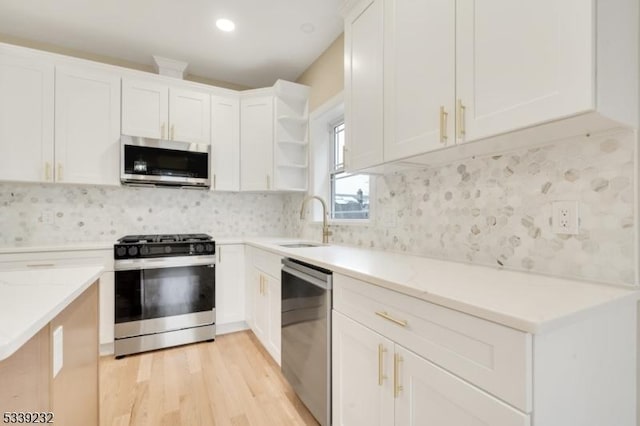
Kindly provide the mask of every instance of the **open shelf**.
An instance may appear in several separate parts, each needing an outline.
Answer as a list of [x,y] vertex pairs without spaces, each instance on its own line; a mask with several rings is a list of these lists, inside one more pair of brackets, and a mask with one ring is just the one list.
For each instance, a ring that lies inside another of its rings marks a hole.
[[278,117],[278,121],[282,122],[284,124],[291,124],[301,126],[308,124],[308,118],[306,117],[284,115]]
[[277,143],[283,144],[299,146],[307,146],[308,144],[308,142],[303,140],[281,140]]

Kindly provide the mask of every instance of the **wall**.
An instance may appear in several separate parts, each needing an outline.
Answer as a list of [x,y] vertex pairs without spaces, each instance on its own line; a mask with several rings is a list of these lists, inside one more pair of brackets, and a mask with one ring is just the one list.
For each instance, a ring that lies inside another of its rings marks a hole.
[[297,80],[297,82],[311,87],[311,91],[309,101],[309,110],[312,111],[343,90],[344,84],[344,34],[342,34],[303,72]]
[[[138,63],[101,55],[86,52],[68,48],[46,43],[29,40],[0,33],[0,42],[49,52],[93,61],[147,72],[155,74],[155,68],[151,65]],[[185,80],[236,90],[246,90],[251,88],[244,86],[233,83],[212,79],[206,77],[187,74]]]
[[[515,152],[506,155],[471,159],[442,166],[409,171],[375,178],[371,209],[373,218],[369,225],[352,225],[332,226],[333,242],[516,270],[618,284],[632,284],[636,282],[636,220],[634,212],[637,190],[634,183],[636,136],[633,132],[624,131],[597,136],[575,138],[559,144]],[[551,230],[550,220],[552,200],[580,200],[581,230],[578,236],[555,235]],[[298,214],[301,196],[288,196],[286,209],[288,221],[284,232],[316,240],[320,239],[321,232],[318,224],[299,223]]]
[[[276,194],[223,193],[198,190],[155,188],[112,187],[40,184],[19,184],[1,183],[0,188],[0,246],[19,246],[50,245],[83,242],[113,242],[118,238],[128,234],[155,233],[208,233],[216,238],[246,236],[284,236],[283,196]],[[54,217],[55,223],[51,225],[42,222],[41,213],[48,210]]]

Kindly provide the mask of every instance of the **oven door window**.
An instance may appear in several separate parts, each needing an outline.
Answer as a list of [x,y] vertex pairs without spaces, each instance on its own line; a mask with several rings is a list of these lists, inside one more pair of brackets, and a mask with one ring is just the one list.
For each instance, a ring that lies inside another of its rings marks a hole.
[[215,266],[203,265],[205,266],[193,266],[124,271],[116,271],[115,298],[115,322],[120,323],[152,319],[193,313],[212,310],[215,306]]

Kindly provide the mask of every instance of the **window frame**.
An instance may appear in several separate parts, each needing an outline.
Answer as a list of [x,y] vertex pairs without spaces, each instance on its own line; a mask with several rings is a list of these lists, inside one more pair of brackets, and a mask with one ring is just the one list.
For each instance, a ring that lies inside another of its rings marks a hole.
[[[328,123],[328,128],[329,144],[328,142],[330,164],[331,166],[328,171],[329,189],[329,210],[328,214],[330,223],[345,224],[370,224],[372,217],[371,206],[371,202],[369,201],[369,207],[366,218],[335,218],[334,204],[336,177],[343,174],[347,177],[359,175],[358,173],[348,173],[345,169],[345,152],[342,153],[342,163],[336,164],[339,154],[336,150],[338,145],[336,141],[336,128],[340,126],[344,127],[342,131],[344,132],[346,127],[344,113]],[[371,199],[373,188],[373,180],[369,174],[369,200]]]

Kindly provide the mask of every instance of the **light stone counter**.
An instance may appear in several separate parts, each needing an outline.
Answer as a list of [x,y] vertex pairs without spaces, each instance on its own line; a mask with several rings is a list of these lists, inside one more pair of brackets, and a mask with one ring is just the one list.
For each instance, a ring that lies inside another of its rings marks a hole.
[[74,267],[65,268],[10,271],[0,271],[0,361],[9,357],[52,320],[97,280],[104,269],[100,267]]
[[541,333],[572,322],[599,309],[617,303],[626,303],[640,299],[640,291],[619,287],[596,284],[445,261],[416,256],[336,245],[300,248],[286,248],[279,245],[296,239],[246,239],[247,244],[273,252],[279,255],[293,258],[414,297],[530,333]]

